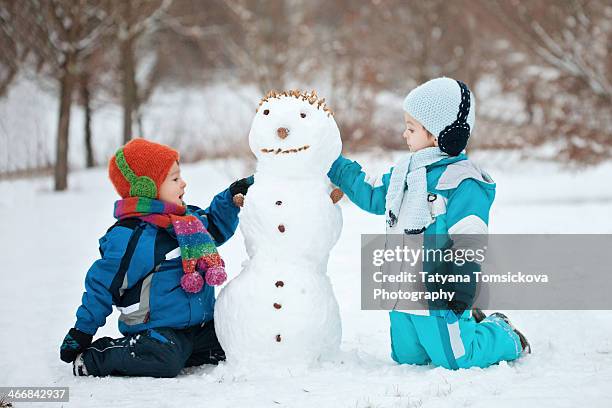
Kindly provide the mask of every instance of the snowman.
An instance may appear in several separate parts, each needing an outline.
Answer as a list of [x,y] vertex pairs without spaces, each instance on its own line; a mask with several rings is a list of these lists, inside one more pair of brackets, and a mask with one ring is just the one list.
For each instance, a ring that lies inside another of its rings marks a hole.
[[337,241],[342,227],[342,213],[336,202],[342,197],[342,192],[331,185],[326,174],[341,151],[340,133],[331,111],[315,92],[288,91],[280,93],[271,91],[262,99],[252,124],[249,136],[249,145],[257,160],[254,185],[250,188],[240,215],[240,223],[249,259],[243,263],[243,271],[220,292],[215,308],[215,327],[220,342],[226,353],[228,365],[260,367],[264,364],[292,367],[307,366],[318,360],[332,357],[338,352],[341,339],[341,324],[338,306],[327,272],[329,253]]

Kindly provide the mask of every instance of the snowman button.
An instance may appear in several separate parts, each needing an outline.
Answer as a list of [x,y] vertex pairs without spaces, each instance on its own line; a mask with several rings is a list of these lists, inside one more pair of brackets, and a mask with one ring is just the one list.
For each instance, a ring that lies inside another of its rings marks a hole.
[[278,206],[282,205],[282,201],[279,200],[274,203]]
[[279,309],[283,306],[282,305],[278,303],[274,303],[273,306],[275,309]]
[[281,342],[281,335],[279,334],[276,335],[276,340],[277,342]]
[[278,230],[282,233],[286,232],[285,231],[285,226],[283,224],[279,224],[281,225],[278,225]]
[[275,285],[277,288],[282,287],[284,286],[284,282],[279,280],[279,281],[276,282]]

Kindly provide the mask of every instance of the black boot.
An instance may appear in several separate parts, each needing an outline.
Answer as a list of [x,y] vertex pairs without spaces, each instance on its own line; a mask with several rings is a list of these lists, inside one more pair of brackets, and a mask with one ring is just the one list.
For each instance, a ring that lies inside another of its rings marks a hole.
[[508,317],[502,313],[497,312],[492,314],[488,317],[492,317],[495,316],[505,321],[513,330],[518,336],[520,340],[522,348],[522,354],[531,354],[531,347],[528,341],[524,335],[517,329],[514,326],[514,325],[510,322]]

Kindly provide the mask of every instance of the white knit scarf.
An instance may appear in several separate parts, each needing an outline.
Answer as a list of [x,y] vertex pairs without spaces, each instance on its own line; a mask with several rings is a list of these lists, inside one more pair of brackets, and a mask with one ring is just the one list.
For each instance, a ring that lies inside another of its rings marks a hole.
[[[387,233],[405,233],[412,234],[422,232],[432,221],[427,200],[427,189],[426,166],[450,156],[443,152],[437,147],[430,147],[411,153],[399,160],[392,172],[389,186],[386,196],[386,209]],[[402,210],[402,214],[400,218],[400,210]]]

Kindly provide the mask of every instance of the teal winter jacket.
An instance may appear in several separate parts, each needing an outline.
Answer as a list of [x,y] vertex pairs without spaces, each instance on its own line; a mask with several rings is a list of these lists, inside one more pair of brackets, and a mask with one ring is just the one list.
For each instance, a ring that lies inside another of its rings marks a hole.
[[[479,169],[464,153],[458,156],[443,159],[426,167],[428,200],[433,222],[424,230],[424,245],[428,248],[462,248],[474,246],[474,234],[482,236],[488,233],[489,211],[495,196],[495,184],[488,174]],[[393,168],[383,175],[381,185],[373,185],[366,181],[366,174],[358,163],[340,156],[333,164],[328,174],[330,180],[346,194],[352,202],[362,209],[373,214],[384,215],[386,211],[386,197]],[[459,266],[449,263],[444,265],[424,266],[424,268],[445,268],[447,274],[466,274],[480,271],[480,265],[469,263]],[[476,289],[475,286],[457,288],[457,300],[470,306]]]

